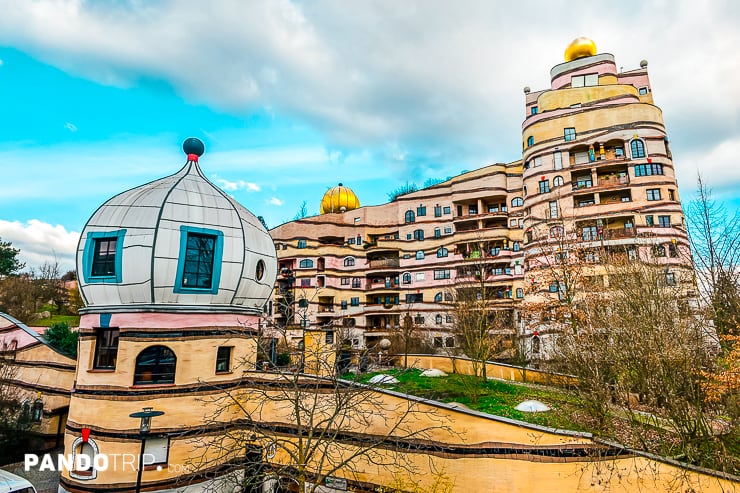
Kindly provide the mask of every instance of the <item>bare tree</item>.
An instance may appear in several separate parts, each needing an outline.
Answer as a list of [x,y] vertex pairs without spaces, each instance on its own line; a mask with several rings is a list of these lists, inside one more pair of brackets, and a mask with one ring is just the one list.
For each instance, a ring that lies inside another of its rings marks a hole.
[[236,388],[229,388],[205,400],[204,405],[212,411],[206,418],[205,433],[190,440],[198,455],[191,465],[198,470],[209,469],[218,465],[225,474],[232,473],[231,480],[246,491],[261,491],[261,484],[266,481],[280,482],[287,490],[311,493],[319,491],[321,486],[336,481],[335,477],[360,481],[362,476],[380,468],[391,474],[403,471],[407,477],[415,471],[406,459],[409,447],[421,440],[427,440],[440,431],[450,432],[444,419],[427,410],[421,412],[417,401],[404,399],[381,392],[374,386],[338,379],[333,359],[324,357],[331,348],[312,346],[305,348],[307,360],[320,361],[322,377],[289,371],[278,371],[245,376]]
[[711,317],[720,336],[728,334],[740,335],[737,330],[740,325],[740,212],[730,216],[725,209],[714,200],[712,193],[700,174],[697,177],[697,197],[687,207],[687,218],[694,261],[701,295],[705,306],[709,308]]
[[294,215],[294,220],[299,220],[308,217],[308,213],[307,202],[305,199],[301,204],[295,216]]
[[18,459],[19,451],[28,450],[28,442],[29,437],[27,432],[31,425],[30,408],[27,404],[24,408],[21,402],[22,396],[19,388],[14,383],[17,371],[12,362],[14,358],[15,348],[0,346],[0,466]]

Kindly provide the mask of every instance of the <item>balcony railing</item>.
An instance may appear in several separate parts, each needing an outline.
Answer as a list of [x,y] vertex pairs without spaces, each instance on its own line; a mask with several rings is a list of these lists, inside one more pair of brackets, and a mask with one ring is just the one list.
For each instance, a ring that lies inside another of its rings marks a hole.
[[399,268],[400,263],[398,258],[387,258],[383,259],[375,259],[369,261],[369,266],[371,269],[376,268],[386,268],[388,267],[393,268]]
[[598,187],[614,187],[621,186],[629,184],[629,178],[626,176],[622,176],[618,177],[600,177],[598,180]]

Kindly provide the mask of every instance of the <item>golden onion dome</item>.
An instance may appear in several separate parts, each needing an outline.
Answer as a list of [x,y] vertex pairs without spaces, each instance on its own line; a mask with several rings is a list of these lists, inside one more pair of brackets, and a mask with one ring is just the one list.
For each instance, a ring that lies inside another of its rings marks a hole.
[[584,57],[593,56],[597,53],[594,41],[586,37],[578,37],[569,44],[565,51],[565,61],[567,62]]
[[360,207],[360,203],[358,198],[352,190],[339,182],[338,186],[330,188],[324,195],[321,201],[320,210],[320,214],[345,212]]

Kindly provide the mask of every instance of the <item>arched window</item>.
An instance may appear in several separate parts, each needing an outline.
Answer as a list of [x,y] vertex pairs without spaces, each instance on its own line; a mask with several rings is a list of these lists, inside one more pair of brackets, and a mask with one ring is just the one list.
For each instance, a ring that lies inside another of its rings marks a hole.
[[633,139],[630,144],[631,154],[632,159],[644,158],[646,154],[645,151],[645,147],[644,142],[640,139]]
[[516,252],[520,251],[521,247],[521,246],[520,242],[513,242],[513,251]]
[[411,284],[412,280],[412,278],[411,273],[410,273],[406,272],[408,273],[403,273],[402,278],[403,285],[404,284]]
[[411,223],[415,222],[415,215],[414,211],[410,210],[407,210],[405,214],[405,222],[407,223]]
[[299,262],[299,267],[302,268],[312,268],[314,264],[313,265],[313,260],[309,259],[304,259]]
[[541,344],[539,336],[534,336],[532,339],[532,353],[535,354],[539,354],[541,350]]
[[134,385],[173,384],[175,380],[176,358],[175,353],[165,346],[158,345],[146,348],[137,356],[134,377]]
[[416,252],[416,260],[420,260],[424,259],[424,251],[422,250],[420,250]]
[[435,323],[438,324],[442,324],[442,322],[443,318],[441,314],[437,314],[435,317]]
[[448,249],[444,247],[440,247],[437,251],[437,256],[438,258],[447,257],[448,255]]
[[413,235],[414,240],[424,240],[424,230],[422,229],[416,229],[418,230],[414,230]]
[[516,297],[519,298],[523,298],[524,296],[523,288],[517,288],[516,291]]
[[345,267],[354,266],[355,264],[355,258],[353,257],[346,257],[344,260],[344,265]]
[[534,138],[533,136],[529,136],[527,139],[527,147],[534,145]]
[[511,203],[512,207],[519,207],[523,205],[523,199],[520,197],[515,197],[512,201]]
[[553,186],[555,187],[562,186],[564,183],[564,179],[561,177],[563,176],[555,176],[553,180]]
[[443,301],[443,293],[441,292],[439,292],[435,294],[434,298],[434,302],[438,303]]
[[[97,475],[97,471],[94,466],[95,462],[95,457],[99,451],[98,444],[91,438],[84,442],[82,437],[78,437],[72,444],[72,462],[74,465],[74,469],[69,471],[70,477],[81,480],[89,480],[96,479]],[[87,457],[87,460],[81,460],[77,455],[83,455]],[[78,464],[85,467],[77,468]]]

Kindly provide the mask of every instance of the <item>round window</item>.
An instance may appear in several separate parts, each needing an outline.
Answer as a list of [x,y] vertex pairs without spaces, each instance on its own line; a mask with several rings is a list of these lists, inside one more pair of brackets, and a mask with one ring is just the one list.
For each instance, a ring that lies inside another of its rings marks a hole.
[[258,260],[256,268],[256,278],[258,281],[261,280],[264,275],[265,269],[265,265],[263,260]]

